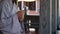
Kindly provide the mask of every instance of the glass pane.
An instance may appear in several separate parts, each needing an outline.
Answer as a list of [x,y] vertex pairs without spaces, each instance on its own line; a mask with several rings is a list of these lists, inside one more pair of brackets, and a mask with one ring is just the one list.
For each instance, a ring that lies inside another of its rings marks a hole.
[[25,3],[25,7],[26,5],[29,9],[30,10],[36,10],[36,2],[34,1],[32,2],[23,2]]
[[22,4],[21,0],[19,3],[18,1],[18,5],[21,11],[21,2]]

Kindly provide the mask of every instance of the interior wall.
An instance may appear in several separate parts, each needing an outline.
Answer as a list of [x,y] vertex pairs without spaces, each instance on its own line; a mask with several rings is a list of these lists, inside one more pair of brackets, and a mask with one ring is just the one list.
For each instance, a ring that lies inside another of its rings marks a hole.
[[39,30],[40,34],[50,34],[50,0],[40,0],[40,27],[39,25],[40,32]]
[[[42,3],[40,4],[41,5],[40,8],[41,10],[40,10],[40,31],[39,32],[40,32],[40,34],[56,34],[56,31],[57,31],[57,17],[58,17],[58,0],[52,0],[50,1],[50,0],[41,0],[40,2]],[[50,11],[52,11],[51,13]],[[51,7],[51,10],[50,7]],[[51,1],[53,1],[51,2]],[[51,18],[50,17],[51,16]],[[50,4],[51,3],[51,4]],[[52,6],[52,7],[51,6]],[[51,20],[50,20],[51,19]]]

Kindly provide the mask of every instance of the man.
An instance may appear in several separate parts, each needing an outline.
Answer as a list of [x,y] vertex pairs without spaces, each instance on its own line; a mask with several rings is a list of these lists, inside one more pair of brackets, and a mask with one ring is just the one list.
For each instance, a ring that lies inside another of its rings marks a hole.
[[[12,0],[4,0],[1,2],[2,7],[0,7],[1,8],[1,14],[0,13],[1,17],[0,17],[1,19],[0,19],[0,30],[3,34],[25,34],[22,28],[21,23],[20,23],[23,19],[19,19],[19,14],[20,12],[18,11],[18,7],[16,6],[15,3],[13,5]],[[23,13],[24,14],[24,13]],[[24,16],[24,15],[23,15]],[[19,22],[20,21],[20,22]],[[22,33],[23,32],[23,33]]]

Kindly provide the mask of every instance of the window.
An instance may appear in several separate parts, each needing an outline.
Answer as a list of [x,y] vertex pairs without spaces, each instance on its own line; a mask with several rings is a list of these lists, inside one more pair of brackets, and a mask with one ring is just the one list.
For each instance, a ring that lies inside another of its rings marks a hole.
[[19,2],[18,0],[18,5],[21,11],[22,9],[23,11],[24,7],[28,7],[28,10],[39,11],[40,9],[40,4],[38,0],[26,1],[27,0],[23,1],[25,0],[20,0]]

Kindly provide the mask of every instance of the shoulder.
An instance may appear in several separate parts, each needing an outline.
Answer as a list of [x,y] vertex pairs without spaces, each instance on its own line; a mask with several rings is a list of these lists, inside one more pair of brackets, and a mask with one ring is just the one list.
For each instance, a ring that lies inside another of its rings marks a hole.
[[12,5],[12,3],[7,1],[3,1],[2,3],[3,7],[8,7]]

